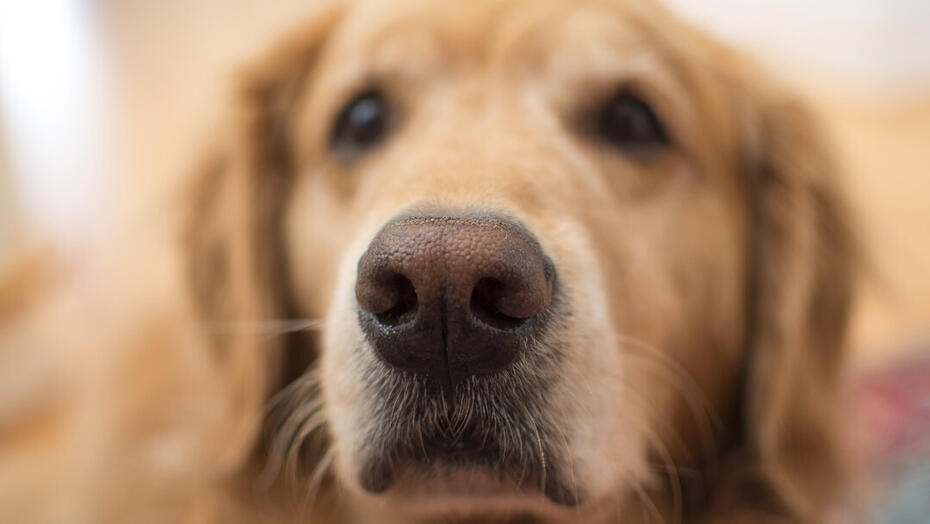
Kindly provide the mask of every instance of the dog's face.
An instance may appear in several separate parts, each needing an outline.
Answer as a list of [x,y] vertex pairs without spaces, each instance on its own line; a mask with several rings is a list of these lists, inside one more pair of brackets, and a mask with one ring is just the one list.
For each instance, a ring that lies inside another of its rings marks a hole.
[[[706,467],[730,446],[755,448],[755,428],[744,431],[741,410],[760,409],[760,424],[767,423],[767,394],[751,385],[749,351],[769,343],[759,317],[780,316],[777,337],[810,320],[809,302],[821,300],[841,318],[845,317],[845,268],[838,289],[821,293],[814,222],[843,235],[830,197],[819,203],[812,191],[823,183],[819,156],[787,173],[780,155],[796,146],[756,142],[784,140],[741,86],[714,68],[722,53],[690,48],[707,45],[655,7],[609,2],[533,2],[469,2],[467,9],[436,1],[376,2],[335,6],[259,74],[251,94],[240,188],[216,191],[241,201],[246,240],[223,239],[221,248],[256,260],[242,276],[257,305],[235,317],[292,316],[322,320],[318,335],[298,348],[316,355],[291,386],[272,455],[296,455],[317,482],[327,469],[351,497],[398,520],[421,516],[528,513],[555,517],[587,510],[610,515],[655,486],[656,467]],[[300,451],[305,439],[316,430],[325,434],[323,449]],[[843,321],[825,327],[829,343],[837,345]],[[786,403],[778,401],[772,415],[782,424]],[[839,239],[827,257],[841,256],[845,240]],[[762,192],[770,177],[781,197]],[[795,221],[808,221],[797,240]],[[800,281],[768,285],[782,277]]]
[[321,353],[321,385],[335,453],[335,470],[349,487],[394,498],[410,508],[455,506],[577,504],[614,494],[621,483],[642,480],[647,438],[657,432],[653,420],[671,420],[686,384],[666,360],[694,370],[701,361],[714,360],[715,387],[728,388],[737,364],[742,326],[734,321],[742,307],[745,208],[740,205],[738,172],[724,162],[726,144],[707,140],[717,116],[677,76],[659,41],[616,8],[554,2],[527,21],[524,5],[493,3],[470,9],[465,21],[458,10],[433,3],[351,12],[329,41],[296,115],[297,178],[287,200],[286,239],[295,298],[301,315],[326,318]]

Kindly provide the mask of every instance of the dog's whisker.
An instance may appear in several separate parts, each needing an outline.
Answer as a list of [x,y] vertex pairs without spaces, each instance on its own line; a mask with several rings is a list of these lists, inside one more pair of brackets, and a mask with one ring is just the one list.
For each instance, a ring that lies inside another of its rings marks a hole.
[[[695,395],[697,400],[701,400],[704,404],[711,422],[716,426],[718,430],[722,430],[724,426],[723,422],[718,415],[706,395],[693,375],[680,364],[672,359],[658,348],[651,344],[640,339],[623,335],[625,336],[620,336],[621,342],[650,352],[657,361],[663,363],[689,383],[686,387],[690,387],[693,389],[688,393]],[[623,355],[628,356],[628,352]]]
[[[574,461],[568,460],[569,472],[568,480],[570,488],[574,497],[579,500],[579,484],[577,480]],[[568,437],[563,428],[558,425],[554,425],[553,428],[560,438],[564,446],[564,450],[566,451],[571,449],[571,445]]]
[[302,376],[276,393],[268,402],[266,406],[266,416],[272,416],[275,411],[286,411],[290,408],[292,404],[299,404],[311,399],[317,395],[320,381],[317,371],[311,371],[306,373]]
[[318,399],[311,399],[304,401],[293,401],[289,403],[293,406],[288,408],[286,415],[274,418],[269,418],[269,422],[267,426],[268,430],[271,434],[273,445],[277,445],[285,439],[293,439],[301,424],[310,416],[322,407],[322,402]]
[[306,516],[307,520],[311,520],[314,504],[322,487],[324,477],[330,469],[335,459],[335,448],[330,448],[323,454],[310,476],[306,492],[301,504],[300,513]]
[[661,458],[665,466],[672,499],[672,514],[674,523],[678,524],[682,521],[683,501],[681,478],[672,456],[667,447],[657,433],[650,434],[650,442]]
[[653,519],[659,524],[664,524],[665,520],[655,501],[649,495],[640,481],[634,478],[628,478],[628,482],[630,486],[640,499],[643,505],[643,510],[649,514],[652,520]]
[[265,469],[262,474],[262,484],[270,486],[283,470],[288,479],[293,480],[296,476],[296,458],[292,450],[300,448],[306,435],[303,434],[303,429],[313,417],[321,412],[320,405],[306,407],[293,413],[279,428],[270,446],[268,459]]
[[[680,449],[687,449],[685,441],[669,421],[662,417],[654,416],[649,422],[657,426],[654,430],[662,431],[669,439],[673,439],[673,443],[677,445]],[[649,414],[652,410],[646,409],[647,404],[652,400],[649,396],[635,388],[628,381],[623,381],[622,384],[624,391],[634,396],[635,400],[639,401],[639,405],[643,407],[642,411]]]
[[292,482],[296,482],[299,477],[300,456],[301,448],[307,440],[307,437],[322,426],[325,421],[325,413],[321,410],[317,410],[301,422],[296,431],[295,436],[291,441],[287,451],[285,466],[285,477]]
[[[667,381],[675,392],[683,398],[696,425],[701,448],[701,456],[705,461],[708,468],[715,467],[718,446],[717,439],[717,434],[710,420],[714,413],[709,403],[700,403],[694,398],[696,394],[688,385],[677,380],[678,376],[670,372],[669,368],[662,366],[662,362],[651,359],[644,355],[627,355],[628,364],[640,363],[652,365],[652,371],[657,378]],[[655,424],[662,424],[670,434],[676,434],[669,425],[667,421],[661,420],[655,420]],[[635,392],[647,403],[649,398],[641,392]],[[636,391],[632,388],[627,388],[631,391]],[[652,410],[644,410],[648,413]],[[676,440],[682,440],[678,436]]]
[[[643,420],[642,425],[652,450],[658,455],[661,462],[650,464],[650,468],[656,473],[666,478],[669,489],[668,493],[672,498],[672,509],[675,522],[681,523],[684,516],[684,489],[683,480],[703,481],[713,470],[714,464],[712,456],[710,462],[706,462],[707,456],[702,457],[706,460],[699,467],[687,467],[676,464],[663,437],[673,440],[678,449],[687,449],[686,443],[679,434],[666,419],[654,413],[649,422]],[[649,402],[650,398],[627,383],[623,383],[624,390],[634,395],[636,400],[641,403]]]
[[[647,419],[634,417],[627,420],[630,430],[642,434],[651,449],[657,453],[662,462],[656,465],[651,463],[646,465],[651,469],[655,466],[661,467],[662,471],[655,473],[667,473],[669,489],[668,494],[671,499],[671,509],[674,522],[681,524],[683,517],[684,494],[679,473],[680,469],[675,463],[668,447]],[[626,473],[627,483],[634,488],[642,492],[637,494],[644,506],[643,511],[648,513],[659,522],[666,522],[665,518],[655,512],[648,506],[658,507],[654,500],[646,495],[645,486],[658,480],[656,475],[636,475],[632,473]],[[624,391],[633,393],[639,402],[644,403],[649,401],[649,397],[637,391],[629,383],[623,383]],[[669,435],[681,443],[680,436],[667,424],[662,424],[667,430]]]
[[294,319],[272,319],[256,321],[242,321],[219,323],[212,325],[212,331],[220,333],[227,333],[243,335],[255,334],[275,336],[299,332],[312,331],[319,330],[323,325],[323,321],[318,319],[306,319],[296,318]]
[[541,490],[545,493],[548,470],[548,466],[545,452],[539,430],[537,421],[531,415],[529,419],[532,424],[532,428],[534,432],[537,451],[541,469],[540,478]]
[[[696,380],[679,365],[653,347],[641,341],[637,343],[637,347],[649,350],[651,354],[640,354],[624,353],[622,358],[631,363],[638,361],[658,366],[653,368],[659,378],[664,378],[681,395],[691,411],[700,433],[705,459],[713,462],[717,448],[717,433],[722,432],[723,423],[710,401],[698,384]],[[662,374],[663,370],[673,375]]]
[[259,479],[259,486],[270,487],[284,469],[285,476],[291,478],[296,476],[296,455],[293,450],[300,448],[313,429],[322,424],[315,419],[322,411],[322,400],[319,396],[319,377],[317,371],[311,371],[278,392],[269,402],[266,408],[265,438],[270,442],[267,463]]

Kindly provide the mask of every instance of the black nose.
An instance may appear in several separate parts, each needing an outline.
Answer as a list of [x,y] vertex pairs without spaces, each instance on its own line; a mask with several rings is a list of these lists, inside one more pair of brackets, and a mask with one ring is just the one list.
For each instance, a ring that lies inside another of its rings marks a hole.
[[360,308],[360,325],[379,355],[389,364],[400,369],[428,374],[453,385],[464,377],[499,371],[515,360],[544,327],[545,313],[552,300],[555,275],[553,265],[534,238],[522,227],[500,218],[412,217],[397,219],[387,224],[374,239],[359,262],[356,295]]

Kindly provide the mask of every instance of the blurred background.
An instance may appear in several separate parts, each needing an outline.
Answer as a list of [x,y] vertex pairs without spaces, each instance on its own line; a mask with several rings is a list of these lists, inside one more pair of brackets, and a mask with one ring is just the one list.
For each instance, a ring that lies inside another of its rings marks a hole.
[[[236,67],[257,54],[312,9],[312,1],[178,0],[0,0],[0,262],[28,235],[42,234],[66,245],[80,246],[89,238],[107,234],[107,226],[152,209],[150,220],[159,220],[157,200],[188,167],[219,116]],[[891,387],[903,384],[902,370],[917,370],[930,354],[930,0],[665,0],[675,10],[716,35],[752,53],[805,96],[825,120],[845,169],[847,188],[857,208],[874,269],[853,323],[853,368],[868,399],[865,410],[895,426],[884,438],[895,440],[881,460],[889,463],[914,453],[916,431],[930,434],[930,371],[911,379],[917,384],[902,394]],[[902,488],[893,496],[914,499],[920,485],[930,491],[926,466],[916,474],[895,469]],[[924,388],[923,401],[908,397],[912,388]],[[923,429],[914,430],[915,418],[923,417]]]

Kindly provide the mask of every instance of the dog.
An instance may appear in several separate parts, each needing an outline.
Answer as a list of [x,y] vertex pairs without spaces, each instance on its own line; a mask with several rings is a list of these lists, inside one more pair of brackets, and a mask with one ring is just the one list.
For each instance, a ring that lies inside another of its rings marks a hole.
[[[308,23],[242,74],[229,130],[210,150],[184,194],[186,212],[179,250],[188,304],[146,329],[141,355],[177,347],[165,333],[183,332],[186,360],[170,360],[185,376],[170,402],[150,393],[132,405],[132,421],[184,404],[166,423],[198,444],[169,476],[152,477],[143,460],[107,477],[109,519],[208,522],[556,522],[822,523],[842,513],[848,491],[838,387],[856,266],[856,243],[829,149],[806,108],[740,57],[649,1],[483,0],[469,2],[323,1]],[[154,357],[121,364],[128,375],[173,377],[164,360]],[[113,441],[130,450],[144,431],[129,423]],[[146,485],[148,497],[132,496],[117,477]]]

